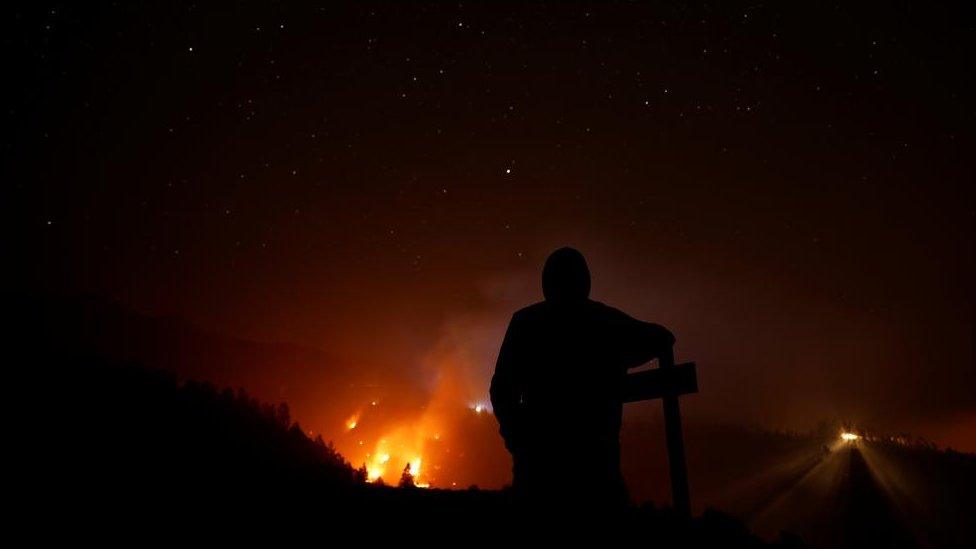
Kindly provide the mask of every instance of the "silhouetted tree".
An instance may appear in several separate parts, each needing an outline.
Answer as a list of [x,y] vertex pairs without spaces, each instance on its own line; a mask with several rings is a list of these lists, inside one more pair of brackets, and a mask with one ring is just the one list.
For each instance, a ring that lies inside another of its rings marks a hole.
[[51,466],[60,478],[101,493],[117,492],[127,497],[157,497],[159,493],[210,494],[256,493],[289,491],[296,487],[349,487],[361,482],[359,475],[332,446],[320,437],[310,438],[291,418],[287,404],[263,404],[243,390],[218,389],[209,383],[192,380],[180,382],[170,373],[111,363],[95,357],[64,356],[53,359],[48,368],[60,382],[43,409],[51,418],[47,423],[60,429],[59,437],[66,446],[82,450],[73,453],[72,458]]
[[398,486],[401,488],[414,488],[416,487],[414,475],[411,473],[410,466],[409,462],[405,467],[402,473]]

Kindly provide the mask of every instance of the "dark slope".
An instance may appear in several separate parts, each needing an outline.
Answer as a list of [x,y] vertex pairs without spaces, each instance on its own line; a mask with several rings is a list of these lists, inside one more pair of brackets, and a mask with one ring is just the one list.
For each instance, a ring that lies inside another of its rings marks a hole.
[[[637,535],[662,545],[762,547],[766,545],[733,518],[711,511],[691,521],[652,507],[633,508],[621,515],[577,515],[571,510],[518,505],[507,492],[473,490],[453,491],[371,486],[321,438],[310,439],[291,419],[286,405],[263,404],[241,391],[219,390],[207,383],[177,381],[175,375],[130,364],[115,364],[90,355],[48,354],[37,363],[59,380],[53,386],[40,377],[19,387],[33,397],[31,430],[23,440],[21,470],[29,490],[22,495],[27,508],[39,510],[46,521],[61,524],[84,524],[86,530],[102,535],[127,530],[176,532],[190,525],[232,530],[256,527],[289,532],[295,523],[312,524],[330,531],[361,532],[369,525],[427,525],[428,540],[434,545],[456,542],[457,536],[504,537],[529,535],[552,541],[582,533],[601,536],[603,544],[623,543]],[[396,531],[379,531],[374,536],[393,535]]]

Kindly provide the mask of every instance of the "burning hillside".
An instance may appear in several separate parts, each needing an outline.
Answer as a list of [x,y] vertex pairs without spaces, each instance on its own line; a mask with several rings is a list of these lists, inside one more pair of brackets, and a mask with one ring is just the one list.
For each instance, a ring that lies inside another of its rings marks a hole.
[[[364,465],[369,482],[396,483],[404,472],[412,476],[415,486],[448,488],[468,486],[479,478],[475,471],[493,463],[495,471],[507,473],[508,466],[497,467],[498,461],[508,459],[495,432],[496,426],[484,394],[486,382],[474,379],[472,364],[461,351],[443,343],[426,361],[425,368],[432,373],[432,387],[419,402],[410,403],[411,396],[383,390],[379,384],[362,389],[361,403],[346,419],[335,442],[341,453],[357,466]],[[472,435],[493,445],[494,452],[472,452]],[[505,479],[500,477],[496,484],[501,485]]]

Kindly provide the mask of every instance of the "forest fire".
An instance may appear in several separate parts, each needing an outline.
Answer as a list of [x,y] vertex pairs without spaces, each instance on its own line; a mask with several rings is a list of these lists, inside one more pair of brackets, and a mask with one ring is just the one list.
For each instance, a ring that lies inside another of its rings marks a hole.
[[[449,441],[456,440],[457,420],[451,415],[464,413],[463,407],[457,406],[452,409],[439,406],[430,406],[418,417],[395,423],[393,428],[384,430],[372,445],[361,439],[357,445],[362,449],[369,449],[366,453],[350,453],[354,460],[361,454],[361,462],[365,464],[367,481],[389,483],[398,481],[403,473],[408,473],[414,486],[425,488],[437,483],[455,485],[454,481],[437,478],[444,459],[464,457],[464,452],[452,453]],[[479,416],[489,413],[487,407],[471,407],[469,411]],[[368,430],[368,426],[364,424],[364,430]]]
[[383,479],[384,483],[395,479],[390,476],[395,476],[406,470],[412,478],[415,486],[424,487],[429,486],[430,482],[420,476],[424,450],[428,441],[434,437],[427,432],[426,422],[422,421],[420,424],[406,423],[381,437],[376,443],[372,451],[367,453],[364,460],[366,467],[368,482],[375,482]]
[[430,350],[416,359],[421,375],[407,379],[396,376],[399,370],[381,371],[350,386],[350,391],[342,395],[341,404],[330,414],[333,427],[339,434],[334,440],[337,450],[355,467],[361,469],[368,482],[395,485],[403,483],[421,487],[502,486],[509,477],[509,468],[504,462],[508,455],[500,438],[487,392],[492,364],[486,357],[493,353],[500,335],[485,327],[487,323],[479,317],[454,320],[446,326],[440,339]]

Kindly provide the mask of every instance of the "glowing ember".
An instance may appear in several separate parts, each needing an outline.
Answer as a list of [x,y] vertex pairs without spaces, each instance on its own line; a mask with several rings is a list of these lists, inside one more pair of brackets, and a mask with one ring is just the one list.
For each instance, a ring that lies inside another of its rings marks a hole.
[[859,435],[853,433],[847,432],[843,432],[840,436],[841,440],[848,442],[852,442],[861,438]]
[[358,424],[359,420],[359,414],[355,414],[348,419],[345,424],[347,430],[352,430],[356,428]]

